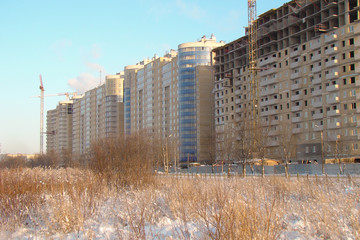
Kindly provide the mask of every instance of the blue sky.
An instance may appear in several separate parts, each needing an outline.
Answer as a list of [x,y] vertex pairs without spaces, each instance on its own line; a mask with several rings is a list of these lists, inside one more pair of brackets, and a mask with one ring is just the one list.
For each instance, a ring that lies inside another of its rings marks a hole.
[[[146,58],[151,58],[156,54],[161,56],[170,49],[177,49],[178,44],[196,41],[204,35],[209,36],[213,33],[220,40],[230,42],[244,35],[244,28],[247,24],[247,1],[231,0],[222,1],[204,0],[134,0],[130,1],[114,0],[5,0],[0,0],[0,110],[0,135],[1,153],[38,153],[40,137],[40,98],[29,98],[39,95],[39,74],[42,74],[46,94],[52,94],[90,89],[100,83],[100,70],[103,82],[105,75],[118,73],[127,65],[132,65]],[[276,8],[287,2],[279,0],[271,1],[257,0],[258,15],[272,8]],[[65,96],[45,97],[45,117],[47,110],[54,109],[59,101],[64,100]]]

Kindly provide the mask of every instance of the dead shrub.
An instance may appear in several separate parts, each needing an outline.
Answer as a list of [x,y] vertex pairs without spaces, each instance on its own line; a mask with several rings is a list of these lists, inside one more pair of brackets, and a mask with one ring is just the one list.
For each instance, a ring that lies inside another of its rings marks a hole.
[[90,168],[105,180],[109,184],[113,186],[120,187],[136,186],[138,187],[153,182],[154,165],[157,160],[157,150],[160,146],[155,146],[148,138],[138,135],[133,135],[123,139],[119,139],[109,138],[100,140],[94,143],[91,148],[90,159]]

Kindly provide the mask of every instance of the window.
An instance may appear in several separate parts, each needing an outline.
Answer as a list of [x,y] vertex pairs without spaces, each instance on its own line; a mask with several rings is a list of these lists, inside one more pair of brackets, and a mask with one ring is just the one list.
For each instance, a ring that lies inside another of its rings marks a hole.
[[353,144],[353,149],[356,150],[358,149],[358,144],[356,143]]
[[354,71],[355,69],[355,64],[351,64],[350,67],[350,71]]
[[355,82],[355,77],[351,77],[351,84],[354,84]]
[[316,151],[316,146],[313,146],[312,152],[315,153]]
[[354,39],[352,38],[350,39],[349,40],[349,45],[354,45]]
[[351,58],[354,58],[354,51],[351,51],[349,54],[350,59]]
[[346,85],[347,83],[346,79],[343,79],[343,85]]

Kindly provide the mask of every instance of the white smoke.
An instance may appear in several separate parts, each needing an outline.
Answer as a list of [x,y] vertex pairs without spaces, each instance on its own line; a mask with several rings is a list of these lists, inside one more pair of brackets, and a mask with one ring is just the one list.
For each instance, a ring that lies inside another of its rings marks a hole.
[[71,88],[76,89],[77,93],[81,94],[84,93],[89,90],[94,88],[100,84],[100,82],[99,78],[94,77],[92,74],[88,73],[81,73],[80,75],[75,78],[70,79],[68,80],[68,84]]

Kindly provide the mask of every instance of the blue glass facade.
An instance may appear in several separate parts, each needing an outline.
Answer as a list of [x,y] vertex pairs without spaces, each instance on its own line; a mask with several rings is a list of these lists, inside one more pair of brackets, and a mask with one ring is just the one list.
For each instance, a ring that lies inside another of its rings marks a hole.
[[185,163],[188,159],[191,161],[197,161],[197,121],[196,84],[195,67],[199,65],[210,65],[210,53],[212,48],[199,46],[201,47],[193,46],[195,47],[185,47],[183,48],[179,47],[178,52],[178,85],[179,101],[179,124],[180,146],[180,161]]
[[124,88],[124,111],[125,133],[126,135],[130,135],[131,131],[131,103],[130,88]]

